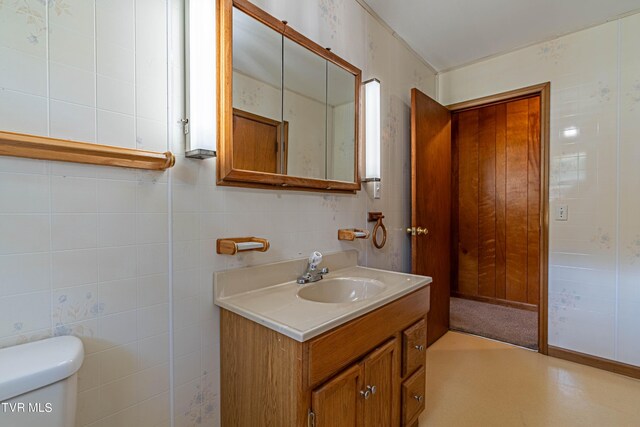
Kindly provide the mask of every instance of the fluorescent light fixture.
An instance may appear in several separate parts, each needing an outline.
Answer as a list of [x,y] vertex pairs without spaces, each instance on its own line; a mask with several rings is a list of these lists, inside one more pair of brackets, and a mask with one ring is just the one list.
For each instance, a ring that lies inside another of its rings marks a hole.
[[381,153],[381,100],[380,81],[376,79],[372,79],[364,82],[365,90],[365,150],[366,156],[365,173],[365,177],[364,181],[380,181],[381,177],[381,161],[380,157]]
[[580,133],[578,128],[576,127],[568,127],[563,130],[563,136],[566,138],[574,138],[578,136],[579,134]]
[[187,0],[185,10],[187,31],[186,32],[186,117],[183,121],[186,138],[186,157],[202,159],[215,156],[216,144],[216,42],[215,22],[216,22],[215,1]]

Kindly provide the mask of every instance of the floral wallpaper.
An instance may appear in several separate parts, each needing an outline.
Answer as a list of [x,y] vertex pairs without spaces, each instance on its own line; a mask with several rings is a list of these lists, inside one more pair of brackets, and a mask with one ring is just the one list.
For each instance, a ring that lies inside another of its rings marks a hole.
[[32,44],[38,44],[42,42],[43,37],[47,31],[46,12],[45,8],[49,8],[49,13],[53,13],[59,16],[65,14],[72,15],[71,6],[66,0],[0,0],[0,9],[5,8],[9,8],[16,15],[21,16],[24,20],[25,36],[28,42]]

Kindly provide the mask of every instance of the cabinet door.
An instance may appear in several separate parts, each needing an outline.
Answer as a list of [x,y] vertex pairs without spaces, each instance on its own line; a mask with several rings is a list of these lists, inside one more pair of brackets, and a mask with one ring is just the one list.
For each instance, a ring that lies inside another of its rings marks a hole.
[[361,420],[362,404],[364,400],[360,392],[363,387],[362,368],[362,364],[357,364],[347,369],[340,374],[312,392],[312,405],[315,416],[315,427],[362,427]]
[[398,357],[397,340],[393,339],[371,353],[364,361],[365,380],[364,385],[364,390],[370,393],[364,400],[363,421],[365,427],[392,426],[398,425],[397,400],[398,392],[396,391],[398,374]]

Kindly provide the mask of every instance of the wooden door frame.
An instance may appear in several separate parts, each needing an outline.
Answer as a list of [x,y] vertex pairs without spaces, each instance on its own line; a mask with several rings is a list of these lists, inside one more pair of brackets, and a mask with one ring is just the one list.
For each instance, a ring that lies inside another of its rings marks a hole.
[[451,113],[456,113],[466,110],[484,107],[494,104],[507,102],[538,95],[541,101],[540,148],[540,177],[541,181],[540,202],[540,277],[538,313],[538,353],[548,355],[548,278],[549,240],[549,179],[550,157],[550,82],[544,83],[454,104],[447,106]]

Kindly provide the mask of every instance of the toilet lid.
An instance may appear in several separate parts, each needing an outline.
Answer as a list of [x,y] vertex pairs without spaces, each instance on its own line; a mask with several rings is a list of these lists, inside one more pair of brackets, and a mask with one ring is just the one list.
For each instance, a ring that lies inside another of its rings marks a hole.
[[62,336],[0,349],[0,401],[8,400],[34,390],[54,383],[69,377],[77,372],[83,361],[84,353],[82,341],[76,337],[70,336]]

